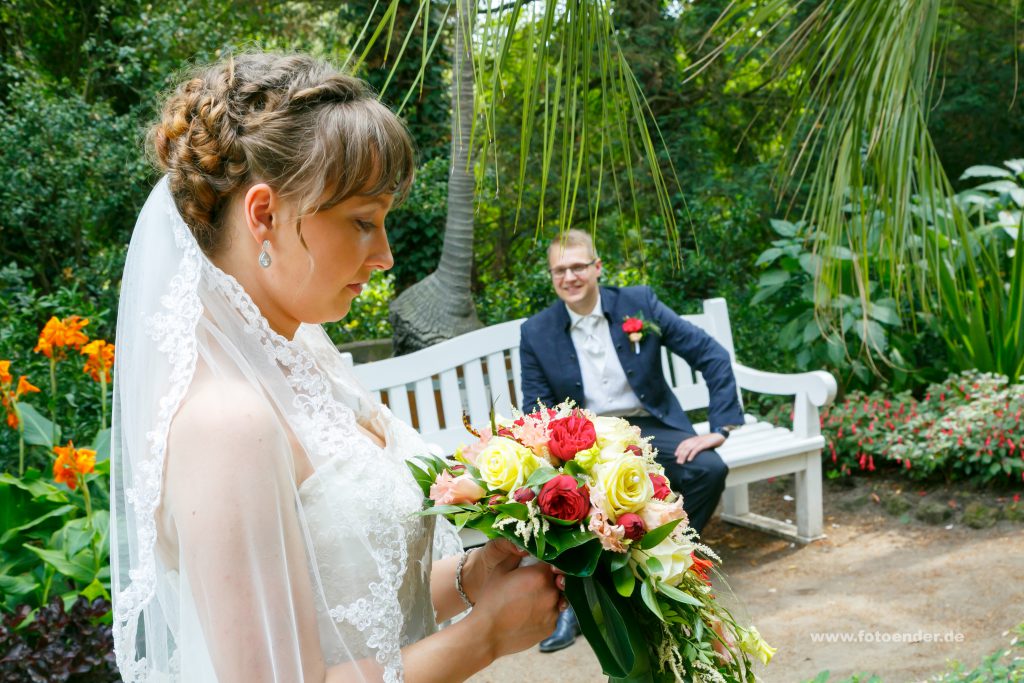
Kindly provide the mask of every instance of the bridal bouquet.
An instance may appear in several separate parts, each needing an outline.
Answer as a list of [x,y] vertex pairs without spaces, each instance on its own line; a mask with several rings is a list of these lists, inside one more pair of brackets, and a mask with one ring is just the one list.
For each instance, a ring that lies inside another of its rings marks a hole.
[[622,418],[600,417],[565,402],[551,409],[507,419],[492,416],[491,425],[478,431],[465,424],[478,441],[460,449],[451,460],[424,455],[409,463],[426,499],[423,514],[443,514],[459,528],[474,528],[491,538],[504,537],[566,573],[565,592],[585,635],[611,681],[752,681],[751,656],[767,663],[774,652],[753,627],[743,628],[716,599],[708,576],[719,559],[688,526],[681,499],[670,488],[648,439]]

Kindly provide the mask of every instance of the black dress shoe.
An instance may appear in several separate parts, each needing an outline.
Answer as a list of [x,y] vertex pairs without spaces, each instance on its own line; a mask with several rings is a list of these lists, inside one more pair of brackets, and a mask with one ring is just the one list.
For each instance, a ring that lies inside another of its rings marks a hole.
[[572,607],[569,607],[560,614],[554,632],[539,644],[539,648],[541,652],[554,652],[571,646],[574,642],[576,637],[580,632],[580,628]]

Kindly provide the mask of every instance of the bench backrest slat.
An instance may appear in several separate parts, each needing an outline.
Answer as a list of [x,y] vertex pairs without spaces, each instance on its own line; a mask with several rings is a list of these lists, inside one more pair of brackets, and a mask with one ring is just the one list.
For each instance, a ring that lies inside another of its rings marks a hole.
[[[396,416],[411,423],[428,441],[436,443],[449,452],[474,439],[462,426],[462,413],[467,412],[474,427],[488,424],[492,405],[497,414],[509,416],[513,406],[518,406],[521,389],[521,371],[518,352],[520,327],[526,319],[519,319],[481,329],[408,355],[355,366],[356,375],[371,392],[383,393],[387,404]],[[684,410],[706,408],[709,400],[707,387],[699,373],[695,373],[683,359],[664,350],[662,368]],[[722,299],[704,300],[704,313],[680,316],[706,331],[727,349],[735,363],[735,355],[726,302]],[[415,414],[409,400],[410,391],[414,397]]]

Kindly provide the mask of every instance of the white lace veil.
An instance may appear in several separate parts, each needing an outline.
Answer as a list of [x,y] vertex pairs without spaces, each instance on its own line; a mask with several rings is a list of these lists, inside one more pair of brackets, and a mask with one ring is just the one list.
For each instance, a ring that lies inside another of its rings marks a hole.
[[[303,324],[292,341],[275,334],[236,280],[218,269],[203,255],[176,208],[165,177],[153,190],[140,216],[128,251],[118,316],[111,477],[111,571],[117,663],[125,681],[302,681],[319,678],[330,668],[339,681],[402,681],[401,647],[434,629],[428,581],[431,555],[450,554],[460,549],[449,524],[432,539],[433,525],[412,514],[420,505],[420,494],[402,460],[427,450],[414,431],[377,404],[358,384],[321,328]],[[172,421],[191,409],[189,424],[208,427],[194,452],[174,451]],[[315,472],[297,486],[294,453],[304,453]],[[357,421],[387,436],[386,448],[377,447],[357,426]],[[232,444],[255,442],[262,447],[241,453]]]

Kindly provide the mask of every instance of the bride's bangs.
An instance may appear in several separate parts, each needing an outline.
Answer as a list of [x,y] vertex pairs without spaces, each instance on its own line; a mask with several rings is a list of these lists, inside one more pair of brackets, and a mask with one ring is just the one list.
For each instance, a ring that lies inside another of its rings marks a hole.
[[323,143],[317,146],[323,153],[323,192],[319,195],[327,200],[318,203],[316,210],[327,209],[355,195],[374,196],[388,193],[394,196],[394,206],[398,206],[407,196],[415,174],[415,154],[411,138],[404,123],[384,105],[375,99],[367,99],[336,107],[324,112],[324,125],[320,127]]

